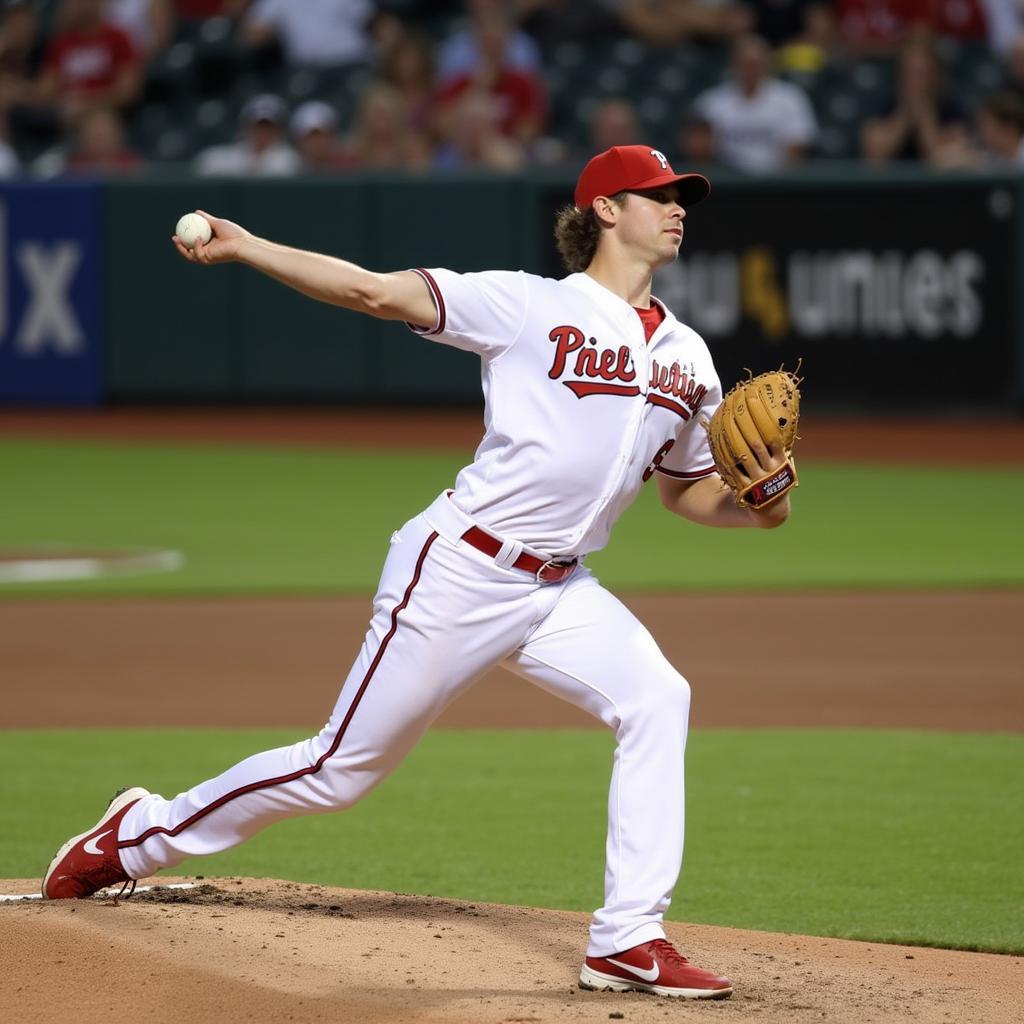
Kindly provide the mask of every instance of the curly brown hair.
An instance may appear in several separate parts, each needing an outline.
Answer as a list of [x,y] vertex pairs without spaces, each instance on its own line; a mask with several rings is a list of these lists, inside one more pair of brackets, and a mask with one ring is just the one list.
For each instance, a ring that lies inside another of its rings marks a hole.
[[[568,205],[557,212],[554,232],[557,248],[563,263],[569,273],[576,273],[585,270],[594,258],[601,235],[602,228],[592,208],[581,210],[573,205]],[[618,205],[622,205],[628,193],[623,191],[608,197]]]

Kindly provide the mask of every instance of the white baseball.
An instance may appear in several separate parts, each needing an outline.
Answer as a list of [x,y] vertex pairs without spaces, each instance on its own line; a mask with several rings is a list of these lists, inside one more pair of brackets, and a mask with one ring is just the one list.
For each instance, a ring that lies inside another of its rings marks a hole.
[[181,241],[187,248],[192,249],[197,240],[205,244],[212,238],[212,231],[210,223],[203,217],[195,213],[187,213],[179,219],[176,226],[175,233]]

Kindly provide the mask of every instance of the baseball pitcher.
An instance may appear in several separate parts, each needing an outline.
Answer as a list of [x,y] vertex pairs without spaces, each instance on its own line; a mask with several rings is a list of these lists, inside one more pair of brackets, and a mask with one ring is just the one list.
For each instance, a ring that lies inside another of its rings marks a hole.
[[281,818],[350,808],[397,766],[444,707],[489,669],[499,664],[603,721],[617,740],[609,797],[604,905],[594,914],[578,984],[591,990],[639,990],[683,998],[723,998],[733,993],[730,979],[693,965],[666,940],[663,921],[679,873],[684,840],[684,761],[690,689],[641,623],[587,569],[585,556],[605,546],[614,523],[652,477],[667,511],[707,526],[773,528],[787,520],[796,473],[791,456],[799,397],[795,378],[780,372],[742,383],[725,397],[705,342],[651,294],[652,274],[678,256],[687,209],[709,196],[710,184],[701,174],[675,173],[662,153],[647,146],[614,147],[592,158],[578,178],[573,204],[559,213],[555,234],[569,276],[555,280],[507,270],[462,274],[435,267],[384,273],[259,238],[232,222],[202,213],[213,229],[209,242],[172,240],[183,258],[201,265],[243,263],[317,300],[405,324],[425,339],[471,351],[481,359],[486,431],[473,460],[425,510],[394,532],[363,644],[325,729],[301,743],[252,756],[220,775],[169,799],[136,787],[116,795],[97,825],[63,844],[43,879],[43,896],[53,899],[88,896],[102,887],[146,877],[192,856],[225,851]]

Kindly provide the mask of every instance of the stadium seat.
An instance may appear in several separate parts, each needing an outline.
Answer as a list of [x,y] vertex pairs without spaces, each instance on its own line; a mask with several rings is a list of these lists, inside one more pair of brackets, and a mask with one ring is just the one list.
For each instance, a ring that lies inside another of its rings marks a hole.
[[147,102],[174,102],[195,91],[196,47],[193,42],[179,39],[162,53],[156,56],[147,68],[144,89],[144,97]]
[[185,127],[175,127],[162,132],[154,144],[151,155],[159,161],[171,163],[189,160],[197,150],[197,146],[193,137]]

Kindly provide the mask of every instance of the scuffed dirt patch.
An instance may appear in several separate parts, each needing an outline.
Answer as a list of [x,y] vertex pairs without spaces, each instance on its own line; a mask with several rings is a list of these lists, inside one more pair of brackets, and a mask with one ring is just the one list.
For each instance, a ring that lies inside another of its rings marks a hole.
[[[587,993],[577,989],[576,978],[586,939],[587,917],[581,914],[253,879],[199,880],[197,889],[141,892],[129,901],[26,902],[0,905],[0,1018],[11,1021],[134,1024],[138,1021],[201,1024],[248,1020],[507,1024],[513,1022],[593,1022],[617,1019],[643,1024],[673,1020],[757,1021],[772,1024],[919,1022],[923,1024],[1005,1024],[1024,1015],[1024,958],[885,945],[678,924],[669,925],[669,936],[693,959],[730,975],[737,985],[731,1001],[695,1004],[636,994]],[[0,881],[5,893],[35,891],[36,881]]]

